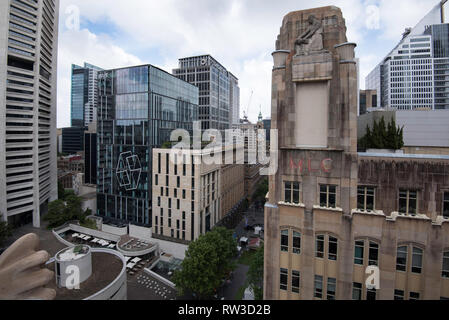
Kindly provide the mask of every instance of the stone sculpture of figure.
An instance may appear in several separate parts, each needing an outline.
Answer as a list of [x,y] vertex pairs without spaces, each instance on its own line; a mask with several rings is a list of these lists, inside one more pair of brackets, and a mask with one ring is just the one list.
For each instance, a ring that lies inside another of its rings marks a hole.
[[305,32],[303,33],[296,39],[295,44],[296,54],[298,55],[303,53],[304,52],[304,48],[312,43],[313,37],[318,33],[321,38],[319,41],[321,43],[317,43],[313,49],[322,49],[322,36],[320,32],[318,32],[321,29],[322,25],[321,21],[318,20],[314,15],[310,15],[307,20],[309,25],[309,26]]
[[35,234],[28,234],[19,239],[0,256],[0,300],[53,300],[56,296],[55,290],[43,287],[51,281],[55,281],[53,272],[43,266],[50,258],[49,254],[45,251],[38,251],[39,245],[39,237]]

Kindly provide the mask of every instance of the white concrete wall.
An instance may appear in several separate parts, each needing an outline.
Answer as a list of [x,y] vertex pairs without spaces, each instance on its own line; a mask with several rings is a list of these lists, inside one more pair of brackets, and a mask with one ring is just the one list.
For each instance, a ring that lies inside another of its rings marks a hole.
[[105,224],[103,224],[102,227],[102,231],[105,232],[120,236],[127,235],[128,233],[128,227],[119,228]]
[[172,242],[156,239],[152,238],[151,241],[153,243],[158,243],[160,252],[164,252],[173,255],[175,258],[183,260],[185,259],[185,252],[187,251],[188,247],[187,245],[180,244]]
[[396,111],[396,119],[397,125],[401,127],[404,126],[404,140],[405,146],[449,147],[449,110],[437,110],[433,111]]
[[138,226],[130,224],[129,227],[129,233],[130,237],[136,238],[142,240],[151,241],[149,242],[154,242],[152,238],[152,229]]

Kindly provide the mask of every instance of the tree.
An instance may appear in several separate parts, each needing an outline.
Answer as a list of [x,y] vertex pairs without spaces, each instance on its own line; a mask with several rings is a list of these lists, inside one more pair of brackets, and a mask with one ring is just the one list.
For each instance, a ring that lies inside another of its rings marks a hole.
[[264,262],[264,246],[261,246],[253,257],[247,274],[248,280],[249,285],[253,291],[255,295],[255,300],[263,300],[263,284]]
[[224,279],[234,267],[231,259],[237,254],[237,243],[232,236],[232,231],[225,228],[215,228],[215,229],[201,236],[190,244],[186,253],[186,256],[181,266],[181,270],[175,272],[173,279],[180,295],[188,293],[195,294],[198,299],[206,299],[212,297]]
[[79,221],[81,225],[92,226],[86,221],[87,216],[91,213],[89,210],[83,211],[82,208],[82,198],[72,195],[63,200],[58,200],[54,201],[49,204],[48,213],[43,219],[49,223],[49,228],[55,228],[60,226],[70,221],[74,221],[75,220]]
[[374,122],[372,131],[368,125],[367,127],[366,134],[359,141],[359,148],[363,150],[370,149],[391,149],[396,150],[400,149],[404,146],[403,135],[403,128],[397,127],[396,123],[394,118],[391,119],[387,127],[383,116],[379,122],[375,121]]
[[12,235],[12,232],[10,226],[4,221],[2,221],[2,216],[0,213],[0,246],[4,243],[6,239]]

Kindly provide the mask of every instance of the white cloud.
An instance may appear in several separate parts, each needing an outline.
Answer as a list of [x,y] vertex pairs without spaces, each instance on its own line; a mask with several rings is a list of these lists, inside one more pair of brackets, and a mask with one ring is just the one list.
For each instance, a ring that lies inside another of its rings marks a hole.
[[[140,63],[140,59],[160,66],[169,72],[177,66],[177,58],[207,53],[212,55],[240,79],[241,95],[241,110],[246,109],[252,90],[254,95],[250,111],[250,120],[256,120],[261,105],[264,116],[270,116],[271,102],[271,53],[284,16],[291,11],[329,5],[335,5],[341,8],[346,21],[348,41],[358,42],[361,60],[361,83],[363,88],[364,77],[379,61],[383,52],[373,53],[363,50],[363,45],[371,41],[372,24],[366,24],[369,20],[367,6],[379,6],[381,34],[387,45],[399,39],[401,33],[406,26],[415,25],[418,21],[433,5],[427,1],[415,0],[314,0],[312,6],[310,1],[302,0],[284,0],[280,1],[264,0],[166,0],[162,1],[152,0],[61,0],[61,20],[68,4],[79,6],[82,21],[93,24],[114,26],[112,33],[108,32],[110,38],[103,36],[93,37],[93,31],[83,30],[78,36],[63,31],[60,36],[60,68],[61,72],[59,101],[61,110],[68,110],[69,101],[67,93],[70,89],[69,72],[71,62],[81,63],[85,61],[105,67],[117,67],[127,64]],[[67,112],[58,115],[59,123],[67,123]],[[158,61],[152,61],[151,54],[155,52],[159,53]]]
[[85,29],[78,31],[63,31],[59,39],[58,66],[58,127],[66,127],[70,126],[70,105],[71,83],[71,65],[74,64],[82,65],[86,62],[93,64],[106,69],[111,68],[141,64],[141,60],[133,55],[127,53],[105,36],[98,36]]

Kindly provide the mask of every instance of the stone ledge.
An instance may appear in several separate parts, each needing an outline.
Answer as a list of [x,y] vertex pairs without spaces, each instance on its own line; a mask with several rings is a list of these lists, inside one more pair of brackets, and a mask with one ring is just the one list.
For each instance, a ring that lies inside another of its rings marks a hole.
[[322,207],[318,205],[314,205],[313,208],[314,209],[326,211],[336,212],[343,213],[343,209],[338,207],[336,208]]
[[351,211],[351,215],[358,214],[366,215],[377,216],[381,216],[386,217],[386,216],[382,210],[378,210],[368,211],[358,209],[354,209]]
[[301,208],[305,208],[305,204],[301,203],[297,204],[292,203],[288,203],[281,201],[277,203],[279,204],[278,205],[282,206],[295,207]]

